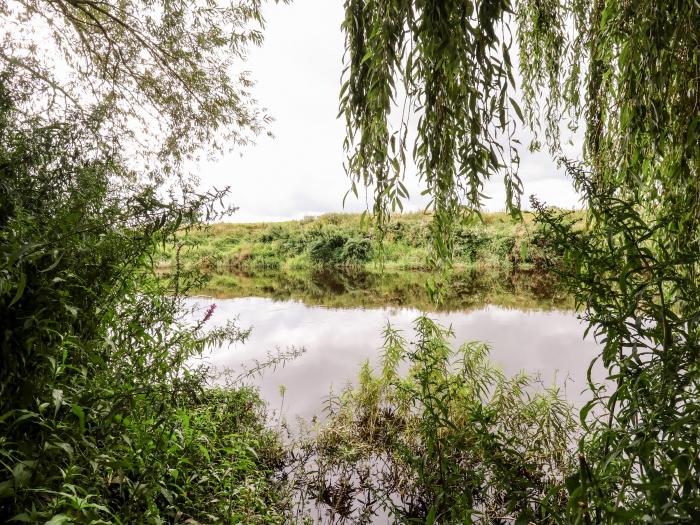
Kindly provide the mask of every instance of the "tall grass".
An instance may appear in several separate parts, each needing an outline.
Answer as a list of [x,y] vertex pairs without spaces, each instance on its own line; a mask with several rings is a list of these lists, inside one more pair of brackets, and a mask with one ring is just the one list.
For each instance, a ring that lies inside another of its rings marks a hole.
[[[162,252],[161,266],[176,266],[179,262],[210,270],[228,271],[237,270],[302,269],[325,267],[335,267],[373,269],[428,269],[431,248],[430,215],[414,213],[394,216],[379,246],[377,236],[357,214],[329,214],[303,220],[278,223],[244,224],[214,224],[180,238],[181,250],[171,248]],[[508,215],[501,213],[485,213],[482,222],[463,223],[456,231],[454,263],[457,268],[530,269],[540,267],[546,258],[557,257],[539,228],[533,223],[531,215],[525,214],[524,222],[514,222]]]

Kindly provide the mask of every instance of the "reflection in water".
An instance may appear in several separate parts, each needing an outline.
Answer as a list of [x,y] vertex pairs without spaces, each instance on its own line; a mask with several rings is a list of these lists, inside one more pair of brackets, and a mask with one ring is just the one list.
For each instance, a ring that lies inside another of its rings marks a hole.
[[333,269],[312,271],[278,271],[247,273],[214,274],[201,294],[220,298],[267,297],[278,300],[297,300],[306,304],[339,308],[360,307],[373,307],[382,308],[387,306],[416,308],[422,311],[463,311],[482,307],[486,304],[494,304],[511,308],[547,310],[554,309],[573,309],[573,300],[566,295],[552,276],[538,272],[517,272],[464,270],[453,273],[446,281],[446,300],[442,306],[436,307],[428,295],[425,286],[431,274],[427,272],[403,271],[368,272]]
[[[280,384],[286,388],[283,413],[290,422],[297,416],[308,418],[315,414],[321,415],[322,400],[332,388],[336,393],[357,376],[361,362],[368,358],[375,365],[379,363],[383,329],[387,322],[403,330],[410,341],[413,320],[421,314],[415,308],[331,308],[306,305],[295,300],[277,301],[267,298],[252,297],[232,299],[191,298],[203,309],[215,301],[218,306],[211,321],[219,325],[237,316],[241,327],[253,327],[252,335],[246,343],[213,351],[210,359],[217,368],[238,367],[254,359],[263,359],[269,351],[293,346],[306,348],[305,354],[273,372],[269,371],[252,382],[260,386],[262,395],[274,410],[280,407]],[[469,312],[444,312],[430,315],[441,323],[452,326],[456,335],[455,344],[476,340],[491,344],[491,359],[501,366],[508,375],[523,371],[539,373],[547,386],[555,380],[561,385],[567,377],[566,389],[567,397],[576,404],[581,404],[588,364],[597,351],[597,345],[591,339],[583,340],[584,327],[572,311],[527,311],[487,305]]]

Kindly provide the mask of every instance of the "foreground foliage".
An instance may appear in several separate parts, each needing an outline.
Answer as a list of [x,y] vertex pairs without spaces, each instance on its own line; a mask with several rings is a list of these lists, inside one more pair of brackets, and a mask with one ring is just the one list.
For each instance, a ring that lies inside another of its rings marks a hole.
[[156,246],[182,227],[200,221],[218,195],[187,195],[177,204],[159,200],[153,186],[136,184],[120,195],[110,186],[113,179],[129,180],[117,158],[95,154],[80,127],[62,124],[21,127],[11,98],[0,83],[0,324],[2,363],[0,371],[0,521],[35,523],[157,523],[186,521],[279,522],[278,493],[272,476],[281,455],[277,436],[264,428],[263,407],[256,393],[246,390],[221,390],[209,388],[207,368],[196,359],[209,346],[246,338],[246,332],[232,325],[205,332],[207,314],[197,313],[198,322],[187,321],[179,294],[187,291],[191,279],[185,274],[165,285],[151,274]]
[[181,230],[221,216],[213,206],[226,192],[196,193],[182,163],[206,150],[215,151],[250,140],[269,121],[251,98],[249,76],[231,71],[250,45],[261,43],[260,2],[244,0],[225,4],[179,1],[6,1],[0,1],[3,34],[0,68],[0,522],[62,523],[280,523],[281,494],[274,479],[281,453],[276,435],[265,428],[264,409],[255,391],[211,388],[208,371],[199,358],[207,347],[244,339],[247,333],[232,325],[210,330],[206,327],[211,312],[187,312],[180,299],[198,279],[185,271],[164,282],[153,275],[155,251]]
[[594,399],[582,409],[581,418],[586,424],[585,440],[581,442],[582,466],[578,478],[570,483],[572,509],[578,507],[578,520],[610,523],[641,522],[653,516],[653,523],[696,523],[700,518],[700,459],[697,448],[700,441],[700,373],[698,357],[700,353],[700,276],[700,236],[696,234],[681,240],[685,233],[682,224],[692,218],[684,207],[661,209],[652,215],[616,196],[612,190],[591,186],[587,175],[572,164],[571,174],[593,202],[592,227],[585,231],[573,231],[571,218],[541,207],[539,220],[549,229],[553,241],[566,247],[566,263],[562,277],[580,305],[586,307],[584,317],[597,338],[604,346],[599,359],[609,372],[608,384],[590,384]]
[[[563,275],[603,349],[600,359],[610,375],[605,386],[590,384],[595,400],[580,412],[587,429],[578,447],[582,457],[577,477],[569,482],[572,523],[697,523],[699,505],[697,408],[700,404],[698,357],[700,198],[700,60],[700,7],[697,2],[673,1],[574,0],[499,2],[423,0],[370,1],[347,0],[345,18],[347,74],[340,101],[347,124],[348,169],[354,190],[363,185],[375,191],[374,209],[381,227],[407,196],[401,180],[406,157],[408,116],[417,113],[418,121],[413,157],[426,192],[434,198],[433,250],[436,267],[453,257],[456,221],[465,209],[478,211],[485,182],[496,173],[504,177],[508,205],[516,213],[522,188],[510,162],[518,156],[512,133],[519,119],[539,134],[544,121],[544,143],[568,172],[588,211],[587,229],[575,231],[568,218],[535,202],[539,218],[565,256]],[[563,157],[562,141],[584,124],[583,149],[574,153],[581,163]],[[515,93],[514,66],[508,53],[517,38],[524,110],[512,99]],[[390,127],[391,118],[401,109],[401,87],[408,97],[398,130]]]
[[424,316],[415,321],[416,343],[411,345],[392,327],[386,327],[382,370],[377,375],[365,363],[357,386],[327,400],[327,417],[314,440],[302,442],[296,451],[298,487],[301,501],[314,505],[333,523],[373,523],[377,515],[388,515],[392,523],[466,523],[477,521],[496,523],[513,520],[519,523],[564,523],[568,498],[564,481],[575,469],[574,444],[576,426],[572,409],[555,389],[537,392],[535,383],[523,374],[509,379],[489,362],[487,346],[471,342],[455,350],[450,347],[452,333]]

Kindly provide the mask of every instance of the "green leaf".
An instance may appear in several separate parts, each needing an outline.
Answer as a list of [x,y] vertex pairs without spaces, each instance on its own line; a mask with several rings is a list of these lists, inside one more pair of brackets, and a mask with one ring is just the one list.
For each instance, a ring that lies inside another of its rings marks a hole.
[[426,524],[428,525],[432,525],[435,523],[437,511],[438,510],[436,506],[432,506],[426,518]]
[[[53,269],[59,264],[62,259],[63,255],[57,256],[55,251],[54,255],[55,259],[53,263],[51,265],[44,269],[40,271],[40,273],[44,273],[48,272]],[[55,283],[57,281],[55,279],[61,279],[57,277],[57,278],[53,279]]]
[[24,292],[27,282],[27,276],[23,271],[20,275],[20,277],[15,295],[9,305],[10,307],[14,305],[22,296]]
[[78,405],[74,403],[71,407],[71,412],[78,417],[81,431],[81,433],[85,433],[85,415],[83,409]]
[[14,484],[12,480],[7,480],[0,482],[0,499],[2,499],[11,496],[14,492]]
[[64,304],[64,308],[75,318],[77,318],[78,312],[78,308],[75,307],[70,305]]
[[54,407],[54,416],[55,418],[59,410],[62,405],[64,397],[63,390],[59,389],[52,389],[52,396]]
[[32,471],[28,468],[26,468],[25,462],[19,462],[14,466],[12,470],[12,474],[14,481],[14,486],[19,487],[23,486],[32,476]]
[[529,517],[525,514],[524,513],[519,515],[515,522],[515,525],[527,525],[531,522],[530,521]]
[[72,523],[70,517],[64,514],[58,514],[54,516],[49,520],[45,522],[45,525],[63,525],[65,524]]
[[580,486],[580,475],[577,471],[577,473],[567,477],[565,481],[566,488],[570,495],[574,494],[574,493]]
[[525,121],[522,111],[520,107],[516,101],[511,97],[509,97],[509,99],[517,115],[522,123],[526,122]]

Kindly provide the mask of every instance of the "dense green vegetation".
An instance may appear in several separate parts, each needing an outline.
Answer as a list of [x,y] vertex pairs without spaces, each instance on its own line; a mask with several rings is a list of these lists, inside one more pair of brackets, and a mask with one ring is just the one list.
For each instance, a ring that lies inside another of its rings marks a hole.
[[246,338],[234,324],[215,330],[203,330],[208,316],[200,312],[196,323],[185,321],[180,294],[187,292],[192,278],[182,275],[177,283],[155,279],[151,260],[158,245],[185,223],[199,222],[209,205],[210,196],[194,197],[183,207],[156,200],[152,187],[145,185],[127,199],[115,199],[109,190],[109,178],[120,174],[118,160],[74,152],[85,138],[71,126],[36,126],[27,131],[15,127],[18,115],[6,92],[0,92],[0,163],[3,199],[0,214],[0,319],[2,330],[2,366],[0,377],[0,521],[38,523],[158,523],[187,520],[208,521],[213,516],[233,522],[279,521],[280,496],[274,481],[282,453],[277,435],[265,428],[264,409],[255,391],[209,387],[207,366],[192,360],[209,346]]
[[[265,408],[254,390],[212,386],[207,365],[197,358],[210,346],[245,339],[247,333],[232,324],[213,330],[207,325],[210,312],[186,312],[181,298],[198,279],[184,272],[167,282],[156,278],[152,262],[158,247],[180,230],[221,214],[212,206],[225,192],[194,193],[182,172],[177,190],[170,195],[165,184],[186,154],[222,126],[235,121],[243,134],[254,130],[257,117],[240,88],[225,72],[248,38],[242,27],[260,16],[255,3],[213,10],[191,9],[189,2],[118,2],[0,2],[0,18],[5,32],[0,57],[0,522],[60,525],[74,523],[280,523],[285,499],[277,481],[283,452],[278,435],[266,427]],[[150,147],[130,140],[140,118],[153,130],[165,123],[169,134]],[[26,38],[32,23],[57,45],[45,54]],[[153,122],[152,110],[162,117]]]
[[[163,256],[162,266],[175,267],[179,259],[181,265],[221,271],[260,270],[296,270],[336,267],[373,270],[388,269],[409,269],[430,270],[431,215],[415,213],[394,216],[380,242],[360,215],[344,214],[330,214],[298,221],[261,224],[215,224],[182,237],[177,248],[170,248]],[[456,228],[453,263],[456,268],[477,268],[503,271],[541,269],[548,260],[557,258],[558,254],[552,248],[531,214],[525,214],[523,222],[516,222],[507,214],[483,213],[483,221],[474,220]],[[583,218],[583,213],[577,212],[574,216]]]
[[329,510],[333,520],[366,523],[381,509],[396,523],[468,523],[476,519],[496,523],[504,516],[517,515],[523,522],[558,523],[565,521],[567,500],[563,480],[575,470],[576,461],[572,445],[577,433],[573,410],[554,388],[532,394],[532,380],[524,375],[509,378],[489,363],[487,346],[472,342],[454,350],[451,346],[452,333],[424,316],[415,321],[415,341],[411,344],[390,325],[385,329],[382,368],[377,374],[364,364],[358,385],[328,399],[327,419],[314,439],[302,443],[295,452],[301,465],[296,475],[301,478],[302,496],[322,502]]
[[[233,63],[262,38],[259,0],[220,3],[184,1],[4,0],[0,5],[4,33],[0,64],[0,521],[23,523],[276,523],[306,520],[310,501],[330,520],[368,523],[381,511],[400,523],[697,523],[700,519],[700,222],[699,7],[697,2],[617,1],[346,0],[346,78],[340,94],[353,192],[374,192],[373,226],[361,227],[357,217],[329,216],[287,225],[198,227],[224,218],[215,205],[226,192],[200,193],[182,166],[202,153],[245,142],[268,122],[252,101],[247,76],[232,77]],[[537,393],[523,377],[507,378],[488,364],[485,347],[474,343],[453,351],[448,332],[421,316],[413,346],[388,328],[382,374],[362,369],[359,386],[328,400],[328,419],[300,444],[288,445],[269,425],[256,392],[233,385],[215,387],[202,355],[209,346],[244,340],[248,333],[231,324],[214,330],[207,325],[213,311],[187,312],[182,296],[202,286],[196,268],[376,268],[378,260],[399,268],[428,268],[444,278],[455,266],[544,267],[560,277],[603,347],[599,359],[608,373],[605,384],[589,383],[591,401],[580,410],[578,427],[556,390]],[[543,118],[545,143],[566,169],[587,208],[585,219],[532,200],[536,218],[517,225],[495,215],[476,222],[486,180],[504,176],[509,214],[521,219],[516,126],[522,121],[538,132]],[[413,160],[432,200],[430,222],[420,215],[391,218],[408,195],[402,181],[409,144],[409,116],[418,114]],[[578,163],[562,157],[562,131],[585,123],[585,144]],[[517,93],[509,46],[517,38],[523,92]],[[154,269],[165,253],[171,261],[169,276],[158,276]],[[401,116],[399,129],[390,128],[396,110]]]
[[[348,170],[355,190],[374,191],[374,210],[382,229],[407,196],[402,180],[410,150],[426,193],[433,197],[433,250],[436,266],[452,257],[459,218],[480,208],[485,181],[496,175],[504,177],[509,210],[518,215],[523,187],[517,173],[519,143],[512,134],[521,121],[528,124],[550,151],[563,166],[582,197],[588,213],[587,228],[576,231],[568,217],[532,200],[539,221],[564,253],[563,276],[603,349],[600,360],[609,373],[607,385],[589,384],[593,400],[580,414],[584,429],[578,448],[580,459],[576,474],[566,481],[571,505],[567,520],[576,523],[696,523],[700,518],[700,461],[696,450],[700,437],[700,327],[698,323],[700,275],[700,61],[700,6],[694,2],[595,0],[491,2],[426,0],[346,1],[346,76],[341,92],[341,110],[347,121]],[[568,159],[561,145],[583,124],[584,146]],[[522,85],[516,87],[511,46],[517,39]],[[408,133],[410,117],[417,117],[417,134]],[[392,127],[396,113],[401,116],[399,127]]]

